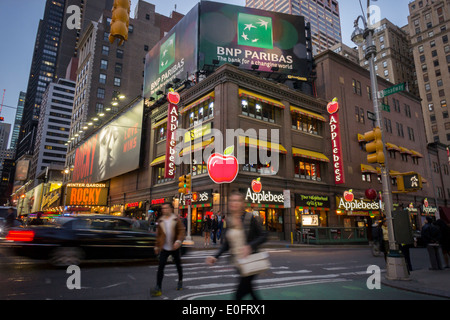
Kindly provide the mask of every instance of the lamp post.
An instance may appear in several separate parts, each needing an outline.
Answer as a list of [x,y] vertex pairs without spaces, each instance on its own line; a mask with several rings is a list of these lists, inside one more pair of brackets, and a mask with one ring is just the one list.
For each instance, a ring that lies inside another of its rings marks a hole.
[[[386,278],[393,280],[406,280],[409,278],[404,257],[399,251],[395,238],[392,214],[393,203],[392,200],[392,193],[390,187],[390,179],[388,167],[388,159],[384,146],[383,150],[385,162],[381,166],[381,174],[383,195],[384,207],[388,231],[389,245],[389,254],[387,255],[386,266],[387,271]],[[376,116],[376,126],[380,128],[383,145],[385,145],[384,132],[383,128],[381,111],[378,100],[378,89],[377,76],[374,63],[377,52],[376,47],[373,41],[374,30],[368,26],[368,21],[369,17],[366,19],[363,11],[363,15],[358,16],[354,23],[355,30],[352,34],[351,39],[356,45],[360,46],[365,43],[366,48],[364,52],[364,58],[368,61],[371,83],[372,96],[374,112]],[[359,28],[359,20],[363,21],[364,29]],[[367,0],[367,6],[369,9],[370,0]],[[361,0],[359,1],[362,9]]]

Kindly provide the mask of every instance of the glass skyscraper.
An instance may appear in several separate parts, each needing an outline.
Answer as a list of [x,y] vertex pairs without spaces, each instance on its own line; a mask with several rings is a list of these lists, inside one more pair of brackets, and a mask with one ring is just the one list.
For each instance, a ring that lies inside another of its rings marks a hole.
[[337,0],[246,0],[246,6],[248,7],[283,13],[303,16],[306,22],[309,22],[311,26],[311,33],[314,55],[325,50],[342,41],[340,20],[339,5]]

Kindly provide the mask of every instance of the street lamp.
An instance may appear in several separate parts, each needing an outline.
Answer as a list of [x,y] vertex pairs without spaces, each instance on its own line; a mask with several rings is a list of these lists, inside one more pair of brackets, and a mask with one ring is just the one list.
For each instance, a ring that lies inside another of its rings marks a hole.
[[[388,231],[389,245],[389,253],[386,260],[387,278],[393,280],[406,280],[409,278],[404,257],[400,252],[396,243],[395,238],[392,214],[392,193],[390,189],[390,179],[388,167],[388,159],[385,148],[383,148],[385,162],[381,166],[381,171],[384,207]],[[376,126],[380,128],[381,132],[381,139],[384,146],[384,132],[382,124],[381,110],[378,101],[378,89],[377,76],[374,63],[377,52],[373,39],[374,30],[368,26],[367,20],[364,16],[364,10],[362,15],[358,16],[354,23],[355,30],[352,34],[351,39],[357,46],[362,46],[365,42],[365,48],[364,57],[369,63],[369,69],[371,81],[371,88],[373,95],[373,106],[376,117]],[[363,21],[364,29],[359,28],[359,20]],[[367,7],[369,8],[371,0],[367,0]],[[362,5],[360,0],[360,4],[362,10]]]

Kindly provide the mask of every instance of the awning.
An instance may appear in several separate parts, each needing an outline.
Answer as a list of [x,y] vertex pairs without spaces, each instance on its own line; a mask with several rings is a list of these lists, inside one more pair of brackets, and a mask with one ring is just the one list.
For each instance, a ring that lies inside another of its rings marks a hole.
[[377,169],[376,169],[372,166],[364,164],[361,164],[361,172],[364,173],[373,173],[377,174],[378,173]]
[[290,111],[304,115],[320,121],[327,122],[327,120],[321,115],[304,109],[292,106],[290,107]]
[[316,160],[329,163],[331,161],[323,154],[316,152],[298,148],[294,148],[294,146],[292,149],[293,157],[301,157]]
[[165,123],[167,123],[167,119],[168,121],[167,117],[159,121],[154,124],[152,124],[152,129],[156,129],[157,128]]
[[202,150],[212,143],[214,142],[214,138],[211,138],[211,139],[196,143],[192,145],[192,147],[190,146],[183,148],[179,155],[182,156],[185,152],[187,153],[194,152],[198,150]]
[[151,162],[150,166],[155,166],[164,162],[166,157],[164,154],[163,156],[161,156],[155,159]]
[[423,155],[420,153],[414,150],[410,150],[412,154],[412,157],[423,158]]
[[243,89],[239,89],[239,96],[241,97],[245,97],[249,98],[265,103],[284,109],[285,108],[283,104],[281,102],[274,99],[263,96],[249,91]]
[[390,143],[386,143],[386,149],[389,150],[399,151],[400,153],[401,149],[399,147],[394,144]]
[[409,149],[402,147],[398,147],[400,148],[400,152],[405,154],[409,154],[411,155],[412,153]]
[[215,92],[214,91],[206,95],[192,103],[187,106],[180,111],[180,113],[184,113],[193,108],[196,106],[197,106],[204,102],[209,100],[213,100],[215,96]]
[[[395,177],[401,174],[400,172],[392,170],[389,170],[389,172],[390,176],[394,176]],[[381,175],[381,168],[378,167],[376,168],[377,174]]]
[[252,146],[258,148],[265,148],[272,151],[277,151],[281,153],[286,154],[287,150],[280,144],[273,143],[244,136],[240,136],[239,139],[239,144],[241,145],[245,144],[247,146]]

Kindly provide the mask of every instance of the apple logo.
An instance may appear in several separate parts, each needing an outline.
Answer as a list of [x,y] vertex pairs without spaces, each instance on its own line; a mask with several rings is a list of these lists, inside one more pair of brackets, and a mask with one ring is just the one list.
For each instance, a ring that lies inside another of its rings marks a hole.
[[350,202],[354,200],[354,196],[352,192],[354,190],[348,190],[350,191],[345,191],[344,194],[344,199],[348,202]]
[[180,97],[179,93],[174,91],[173,88],[171,88],[168,93],[167,96],[167,100],[171,103],[177,105],[180,101],[181,98]]
[[260,193],[262,189],[262,183],[260,182],[260,178],[259,178],[252,180],[251,186],[253,191],[253,192],[258,193]]
[[230,183],[235,180],[239,170],[239,164],[236,158],[232,154],[234,150],[234,146],[230,146],[225,149],[223,155],[218,153],[211,154],[207,161],[207,165],[208,173],[210,177],[214,182],[219,184],[224,183]]
[[337,112],[339,109],[339,103],[337,102],[338,100],[339,99],[335,98],[331,101],[333,102],[328,103],[327,108],[327,110],[329,114],[333,114]]

